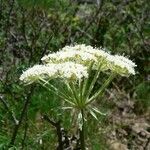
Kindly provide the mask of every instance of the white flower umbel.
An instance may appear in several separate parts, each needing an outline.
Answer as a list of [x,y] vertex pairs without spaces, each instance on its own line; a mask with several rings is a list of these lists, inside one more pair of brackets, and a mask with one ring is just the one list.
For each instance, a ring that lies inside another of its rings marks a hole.
[[97,49],[90,46],[87,46],[83,44],[82,45],[68,46],[66,46],[61,50],[55,53],[53,53],[43,57],[42,60],[45,63],[57,63],[70,61],[82,64],[85,66],[89,67],[92,61],[93,63],[94,61],[93,68],[94,70],[99,68],[99,64],[101,63],[101,71],[106,70],[107,70],[105,61],[107,56],[109,56],[109,53],[105,52],[105,50],[103,49]]
[[111,55],[107,57],[107,67],[112,71],[123,76],[127,76],[131,74],[135,75],[135,72],[134,67],[136,66],[132,61],[128,59],[123,56],[113,55],[115,56]]
[[45,63],[60,63],[70,61],[83,64],[87,64],[92,61],[97,61],[97,59],[94,55],[87,52],[72,50],[68,50],[70,51],[59,51],[55,53],[53,53],[43,57],[41,60]]
[[79,80],[84,77],[87,78],[88,76],[87,67],[84,66],[80,64],[77,64],[73,62],[64,62],[66,63],[56,64],[57,68],[58,66],[59,74],[61,75],[58,75],[62,78],[67,79],[71,79],[75,80],[77,79]]
[[[43,62],[48,63],[57,63],[70,61],[82,64],[88,67],[90,66],[90,62],[94,62],[93,67],[91,67],[95,70],[100,69],[100,71],[105,72],[111,71],[115,73],[119,74],[123,76],[127,76],[131,74],[135,75],[134,67],[136,66],[134,62],[123,56],[115,55],[111,55],[110,53],[106,52],[106,50],[102,48],[94,48],[91,46],[86,46],[85,44],[81,44],[81,45],[70,46],[66,46],[61,50],[59,52],[53,53],[43,57],[42,60]],[[100,64],[100,68],[99,66]]]
[[24,82],[24,83],[28,83],[29,84],[34,82],[40,79],[40,78],[44,78],[48,77],[50,78],[54,78],[58,77],[58,70],[55,64],[52,64],[48,66],[42,65],[36,65],[30,68],[23,72],[24,73],[20,76],[20,80]]
[[31,68],[30,68],[24,72],[23,73],[20,78],[20,80],[24,82],[29,84],[41,79],[45,79],[50,80],[50,79],[59,78],[72,80],[76,80],[80,79],[84,77],[86,78],[88,77],[87,68],[84,66],[80,64],[76,64],[72,62],[64,62],[66,63],[56,64],[40,65],[36,65]]
[[101,60],[102,60],[101,69],[103,71],[113,71],[115,73],[125,76],[127,76],[131,74],[135,75],[135,72],[134,67],[136,67],[135,63],[130,60],[127,58],[123,56],[117,55],[111,55],[110,53],[106,52],[106,50],[102,48],[99,49],[95,48],[90,47],[92,46],[87,46],[87,50],[85,45],[78,45],[77,48],[78,46],[77,50],[78,49],[91,53],[89,54],[94,54],[94,56],[96,56],[99,61],[98,62]]

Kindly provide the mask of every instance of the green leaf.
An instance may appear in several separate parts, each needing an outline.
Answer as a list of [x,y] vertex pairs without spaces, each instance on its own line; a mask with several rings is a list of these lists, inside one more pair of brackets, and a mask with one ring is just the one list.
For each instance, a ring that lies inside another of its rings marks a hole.
[[101,115],[108,115],[105,113],[103,113],[96,108],[94,106],[92,109],[97,113],[99,113]]
[[96,115],[92,110],[93,109],[89,109],[90,114],[97,120],[98,120],[97,116]]

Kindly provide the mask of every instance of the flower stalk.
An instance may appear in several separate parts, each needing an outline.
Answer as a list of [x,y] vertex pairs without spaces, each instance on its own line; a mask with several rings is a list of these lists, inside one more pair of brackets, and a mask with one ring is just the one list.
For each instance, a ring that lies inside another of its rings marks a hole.
[[82,119],[82,129],[80,129],[80,138],[81,150],[85,150],[86,149],[85,142],[85,127],[84,114],[84,109],[81,109]]

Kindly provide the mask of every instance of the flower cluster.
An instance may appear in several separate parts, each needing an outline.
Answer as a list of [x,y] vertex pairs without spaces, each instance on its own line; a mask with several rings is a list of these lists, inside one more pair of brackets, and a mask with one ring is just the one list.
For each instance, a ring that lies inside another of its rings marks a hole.
[[83,78],[84,77],[88,77],[87,69],[86,67],[79,64],[76,64],[72,62],[64,62],[66,63],[56,64],[38,65],[36,65],[30,68],[24,72],[23,73],[20,77],[20,80],[24,82],[29,84],[35,82],[39,80],[47,79],[48,80],[56,78],[70,79],[74,80]]
[[125,76],[127,76],[131,74],[135,75],[134,67],[137,65],[127,58],[123,56],[116,55],[112,55],[109,53],[104,50],[106,49],[98,48],[94,48],[90,46],[87,46],[83,44],[79,45],[71,46],[66,46],[61,50],[55,53],[53,53],[43,57],[42,60],[45,63],[60,63],[70,61],[81,64],[85,66],[89,67],[91,61],[93,61],[94,62],[93,69],[98,69],[100,64],[101,67],[101,71],[111,71],[118,74]]
[[57,68],[58,72],[60,78],[71,79],[75,80],[78,79],[82,79],[83,77],[87,78],[88,76],[87,67],[80,64],[78,64],[71,62],[64,62],[66,63],[56,64],[55,64]]
[[56,76],[57,72],[56,67],[55,69],[55,65],[48,66],[40,65],[36,65],[28,69],[24,72],[23,73],[20,77],[20,80],[24,82],[25,83],[31,83],[40,79],[41,78],[45,78],[45,76],[47,76],[51,77],[51,78]]
[[52,53],[48,55],[43,57],[41,60],[43,61],[44,65],[36,65],[31,68],[30,68],[23,73],[19,79],[26,83],[31,83],[43,78],[50,79],[56,78],[73,79],[77,80],[88,76],[88,69],[92,61],[93,65],[92,69],[96,70],[100,69],[99,70],[104,72],[108,71],[125,76],[132,74],[134,75],[135,73],[134,67],[136,66],[134,62],[123,56],[116,55],[112,55],[101,48],[95,48],[83,44],[79,45],[71,46],[66,46],[59,51],[55,53]]
[[89,62],[93,61],[97,61],[97,59],[94,55],[84,51],[79,51],[72,49],[68,50],[70,51],[59,51],[55,53],[53,53],[43,57],[42,60],[45,63],[59,63],[70,61],[82,64],[89,64]]

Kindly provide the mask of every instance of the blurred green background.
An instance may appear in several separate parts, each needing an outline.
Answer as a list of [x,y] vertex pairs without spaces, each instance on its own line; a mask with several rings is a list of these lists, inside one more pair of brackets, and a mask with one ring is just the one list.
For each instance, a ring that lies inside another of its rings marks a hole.
[[[127,56],[137,64],[136,75],[129,78],[119,78],[115,80],[106,92],[106,96],[103,96],[103,100],[98,100],[96,105],[105,112],[109,112],[107,116],[98,116],[99,120],[98,122],[91,117],[87,122],[87,148],[94,150],[124,150],[123,148],[134,150],[145,150],[150,148],[150,137],[146,136],[150,133],[150,67],[150,18],[149,16],[150,0],[96,0],[98,1],[77,0],[0,0],[0,150],[11,149],[18,150],[22,149],[29,150],[52,150],[57,148],[57,137],[55,128],[47,122],[42,119],[42,115],[46,114],[54,121],[62,120],[62,126],[68,131],[70,136],[73,129],[69,117],[70,113],[61,109],[62,101],[57,97],[43,88],[36,85],[25,87],[20,83],[19,78],[23,70],[37,63],[41,63],[40,58],[49,53],[57,51],[66,45],[75,44],[74,43],[91,45],[95,47],[104,47],[113,53]],[[15,140],[9,148],[8,147],[13,138],[16,129],[17,134]],[[17,121],[21,118],[21,122],[18,129]],[[140,135],[143,130],[146,137]],[[145,142],[138,141],[139,137]],[[54,84],[61,86],[58,82]]]

